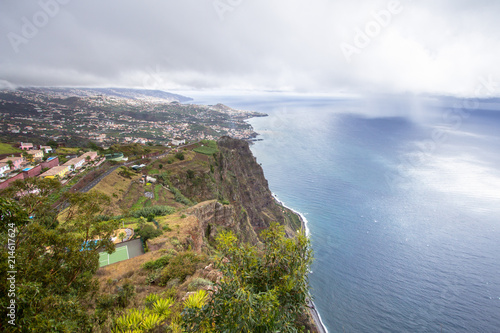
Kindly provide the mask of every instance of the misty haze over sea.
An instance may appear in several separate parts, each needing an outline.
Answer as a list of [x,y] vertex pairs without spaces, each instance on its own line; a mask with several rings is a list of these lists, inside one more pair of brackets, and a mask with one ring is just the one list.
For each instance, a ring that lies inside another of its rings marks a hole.
[[449,98],[406,98],[389,97],[366,99],[344,99],[277,97],[272,95],[247,97],[195,96],[196,102],[205,103],[223,102],[233,107],[269,113],[269,117],[251,119],[250,122],[263,140],[255,143],[252,150],[263,167],[272,191],[286,204],[304,214],[308,220],[316,259],[311,280],[316,304],[329,331],[336,332],[496,332],[500,326],[500,171],[500,132],[500,108],[494,99],[479,103]]

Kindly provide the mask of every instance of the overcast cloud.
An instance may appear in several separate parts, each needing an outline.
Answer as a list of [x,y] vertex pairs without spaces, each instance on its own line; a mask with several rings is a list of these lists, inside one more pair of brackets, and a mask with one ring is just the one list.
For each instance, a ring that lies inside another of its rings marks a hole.
[[[156,0],[44,0],[36,1],[0,0],[0,86],[22,85],[61,86],[111,86],[190,90],[272,90],[319,93],[394,93],[401,92],[483,96],[500,95],[500,85],[494,89],[477,89],[484,79],[500,82],[500,2],[455,0],[345,1],[319,0],[308,1],[288,0],[184,0],[180,1]],[[373,14],[383,10],[378,24]],[[360,36],[359,30],[368,32],[367,36]]]

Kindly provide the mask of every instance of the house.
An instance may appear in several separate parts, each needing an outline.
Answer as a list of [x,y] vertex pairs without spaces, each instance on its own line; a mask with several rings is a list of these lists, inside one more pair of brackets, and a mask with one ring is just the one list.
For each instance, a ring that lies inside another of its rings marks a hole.
[[11,162],[13,163],[12,170],[16,170],[21,168],[21,165],[24,161],[24,159],[21,155],[21,157],[17,157],[11,156],[13,157],[8,157],[1,160],[0,159],[0,164],[1,162],[9,164],[8,160],[9,161],[13,161]]
[[25,143],[21,142],[19,148],[23,150],[30,150],[34,148],[32,143]]
[[157,179],[149,176],[146,177],[146,182],[151,183],[156,183]]
[[22,171],[24,175],[24,179],[25,179],[38,176],[39,175],[40,175],[42,168],[42,167],[40,164],[34,167],[28,167],[22,170]]
[[49,146],[44,146],[40,145],[40,150],[42,150],[47,154],[51,153],[54,150]]
[[0,177],[4,177],[6,173],[10,171],[9,165],[8,164],[4,162],[0,162]]
[[58,157],[49,157],[47,160],[41,163],[42,168],[52,168],[59,165],[59,161]]
[[173,145],[178,146],[186,143],[186,140],[185,139],[175,138],[171,141],[172,146]]
[[73,158],[64,163],[63,166],[67,166],[69,171],[73,171],[77,169],[80,169],[86,162],[86,161],[85,157],[80,156],[80,157]]
[[68,166],[62,165],[64,166],[57,166],[51,169],[40,175],[40,177],[47,178],[54,178],[58,177],[60,179],[64,177],[69,171],[69,170]]
[[29,156],[30,161],[41,161],[44,155],[44,151],[42,150],[28,150],[27,153]]

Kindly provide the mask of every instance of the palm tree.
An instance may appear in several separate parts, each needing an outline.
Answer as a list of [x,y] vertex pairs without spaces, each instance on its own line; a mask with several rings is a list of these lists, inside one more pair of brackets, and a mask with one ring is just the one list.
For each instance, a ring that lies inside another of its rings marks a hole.
[[11,169],[12,171],[14,164],[12,160],[8,160],[7,163],[9,167],[10,171]]

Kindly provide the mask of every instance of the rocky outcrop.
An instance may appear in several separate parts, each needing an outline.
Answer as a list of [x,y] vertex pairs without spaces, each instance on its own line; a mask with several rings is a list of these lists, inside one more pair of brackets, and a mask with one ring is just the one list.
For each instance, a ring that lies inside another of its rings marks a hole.
[[297,217],[275,201],[270,190],[262,168],[257,162],[250,149],[248,142],[223,136],[217,143],[219,152],[211,156],[197,156],[194,160],[179,163],[170,175],[170,183],[177,188],[187,197],[194,201],[203,202],[189,209],[190,214],[195,215],[199,220],[202,237],[212,240],[218,228],[222,227],[233,230],[241,240],[254,244],[258,242],[260,231],[269,227],[272,222],[277,222],[286,226],[288,233],[291,237],[300,226]]
[[198,220],[200,233],[201,237],[209,239],[213,239],[216,233],[217,227],[223,227],[229,229],[233,229],[236,224],[234,217],[234,210],[233,206],[221,204],[215,200],[211,200],[196,205],[187,210],[187,213],[195,216]]
[[276,222],[286,225],[291,235],[291,224],[282,206],[276,203],[268,186],[268,182],[265,177],[262,167],[258,164],[249,147],[248,142],[227,137],[223,137],[217,142],[220,152],[217,157],[217,169],[219,173],[215,178],[221,193],[223,197],[233,205],[237,215],[236,220],[238,221],[240,230],[247,241],[253,242],[257,241],[257,235],[261,230],[269,227],[272,222]]

